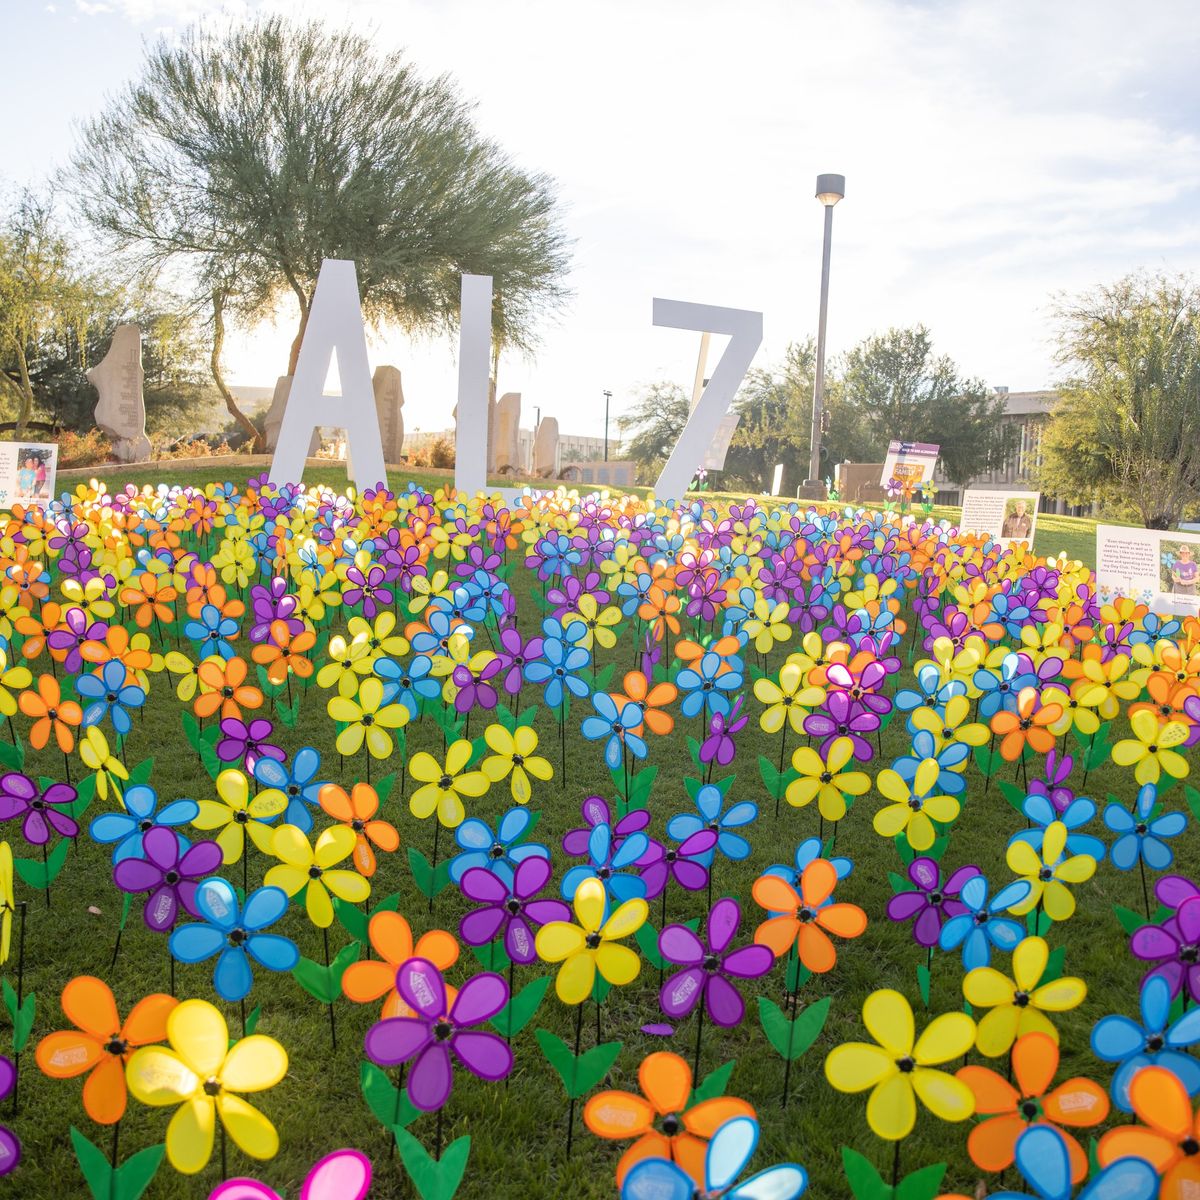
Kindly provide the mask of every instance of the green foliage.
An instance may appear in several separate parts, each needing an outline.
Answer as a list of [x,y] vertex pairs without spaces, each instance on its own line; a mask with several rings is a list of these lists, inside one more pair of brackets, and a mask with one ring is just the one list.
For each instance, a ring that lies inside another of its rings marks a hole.
[[689,399],[683,389],[675,383],[656,382],[647,386],[616,422],[622,436],[622,455],[638,463],[638,482],[644,484],[652,484],[672,451],[687,421],[689,413]]

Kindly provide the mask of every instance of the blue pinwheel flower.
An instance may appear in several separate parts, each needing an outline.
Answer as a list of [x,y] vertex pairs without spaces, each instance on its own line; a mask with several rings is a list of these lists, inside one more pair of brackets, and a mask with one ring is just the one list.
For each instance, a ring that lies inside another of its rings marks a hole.
[[1112,1102],[1123,1112],[1132,1112],[1128,1087],[1135,1073],[1147,1066],[1160,1066],[1178,1077],[1190,1095],[1200,1094],[1200,1061],[1183,1051],[1200,1041],[1200,1009],[1194,1008],[1186,1012],[1168,1028],[1171,1000],[1170,985],[1163,977],[1151,975],[1143,982],[1140,995],[1141,1026],[1125,1015],[1113,1014],[1101,1018],[1093,1028],[1090,1039],[1092,1051],[1102,1060],[1119,1064],[1111,1083]]
[[[1072,1192],[1072,1175],[1069,1154],[1063,1136],[1051,1125],[1033,1124],[1021,1135],[1016,1142],[1015,1159],[1017,1168],[1025,1180],[1034,1190],[1034,1194],[1008,1191],[992,1193],[991,1200],[1070,1200]],[[1121,1158],[1095,1174],[1079,1194],[1076,1200],[1151,1200],[1158,1195],[1159,1176],[1156,1170],[1143,1159]]]
[[894,707],[902,712],[909,713],[921,707],[939,709],[947,703],[954,695],[966,695],[966,686],[960,681],[954,680],[943,683],[940,670],[935,664],[925,664],[916,673],[917,689],[903,689],[897,692],[894,698]]
[[702,655],[697,666],[684,667],[677,675],[675,682],[682,696],[681,711],[684,717],[693,717],[704,711],[709,714],[728,714],[730,707],[730,699],[726,693],[740,689],[743,684],[743,673],[739,663],[726,659],[710,650]]
[[445,652],[446,645],[452,633],[461,634],[471,641],[474,635],[474,629],[471,625],[456,621],[450,612],[431,603],[426,615],[428,627],[415,633],[411,640],[412,649],[418,654],[426,654],[431,655]]
[[526,681],[543,686],[544,701],[550,708],[557,708],[562,704],[567,691],[579,698],[586,696],[590,690],[587,683],[578,675],[591,660],[587,650],[581,646],[573,646],[563,639],[547,637],[543,640],[542,657],[527,663],[524,670]]
[[1002,709],[1015,712],[1022,679],[1020,656],[1011,652],[1002,660],[998,674],[989,669],[979,668],[973,676],[974,685],[981,690],[978,712],[980,718],[988,721]]
[[526,858],[537,857],[548,859],[552,856],[548,847],[539,843],[521,843],[521,839],[531,827],[535,816],[526,807],[518,806],[510,809],[502,815],[495,831],[479,818],[467,818],[455,829],[455,838],[462,851],[449,862],[450,879],[458,884],[468,869],[483,868],[495,874],[511,887],[516,866]]
[[579,885],[587,878],[596,877],[600,879],[613,903],[618,905],[635,898],[645,898],[648,884],[640,876],[629,871],[649,850],[649,837],[643,832],[639,831],[628,834],[615,845],[611,826],[606,821],[593,826],[588,838],[586,861],[566,871],[561,886],[562,894],[568,901],[572,900]]
[[[1009,636],[1015,640],[1020,638],[1022,627],[1029,622],[1031,617],[1036,620],[1039,618],[1020,597],[1003,592],[999,592],[991,597],[992,611],[991,619],[1003,624]],[[1044,620],[1044,614],[1039,617]]]
[[[114,864],[131,857],[141,857],[144,834],[156,826],[174,827],[191,823],[199,813],[199,805],[195,800],[186,798],[177,799],[158,810],[158,798],[155,790],[147,785],[133,785],[126,788],[122,798],[126,812],[107,812],[94,818],[89,827],[89,834],[95,842],[114,845],[112,859]],[[178,834],[181,854],[189,844],[185,838]]]
[[1181,628],[1181,622],[1175,618],[1166,619],[1152,612],[1143,616],[1140,627],[1134,630],[1129,636],[1130,645],[1144,643],[1151,646],[1161,640],[1174,638]]
[[712,863],[716,850],[729,860],[743,861],[750,854],[750,844],[746,839],[730,830],[754,823],[759,814],[758,806],[749,800],[732,804],[723,813],[724,799],[723,789],[719,785],[708,784],[699,788],[693,800],[699,814],[685,813],[674,815],[668,822],[667,833],[674,840],[682,842],[700,829],[707,828],[717,833],[718,837],[715,849],[700,859],[707,865]]
[[1171,866],[1174,858],[1173,852],[1163,839],[1177,836],[1186,828],[1187,820],[1184,814],[1176,812],[1153,816],[1157,803],[1157,789],[1154,783],[1147,783],[1140,788],[1132,812],[1118,803],[1109,803],[1104,812],[1104,823],[1111,830],[1120,835],[1111,847],[1111,861],[1120,870],[1130,870],[1140,861],[1152,870],[1161,871]]
[[925,759],[933,760],[939,768],[939,774],[932,790],[936,794],[959,795],[965,790],[966,782],[962,769],[970,754],[970,748],[964,743],[951,741],[938,750],[935,736],[929,730],[919,730],[912,739],[911,755],[896,760],[892,765],[901,778],[910,784],[914,779],[918,769]]
[[1106,847],[1101,840],[1091,835],[1075,832],[1091,821],[1096,815],[1096,804],[1086,796],[1074,799],[1060,815],[1048,796],[1030,793],[1024,800],[1022,810],[1027,819],[1034,823],[1034,827],[1020,831],[1009,842],[1024,841],[1040,852],[1044,841],[1046,826],[1058,820],[1068,829],[1066,844],[1067,853],[1088,855],[1100,862],[1105,857]]
[[[795,887],[799,886],[800,878],[805,868],[814,860],[824,856],[821,839],[815,836],[804,840],[797,846],[794,857],[794,866],[775,864],[766,868],[765,872],[782,878]],[[835,868],[839,881],[845,878],[852,872],[854,864],[850,859],[843,857],[833,857],[828,859]]]
[[[806,1170],[793,1162],[767,1167],[739,1184],[735,1182],[754,1154],[759,1138],[759,1123],[751,1117],[736,1117],[719,1126],[709,1143],[705,1157],[705,1187],[700,1194],[731,1200],[796,1200],[804,1194],[808,1181]],[[676,1163],[660,1158],[647,1158],[636,1163],[626,1174],[621,1191],[621,1200],[692,1200],[697,1194],[695,1180]]]
[[969,910],[949,919],[942,927],[939,939],[939,947],[946,952],[961,947],[963,967],[967,970],[989,965],[993,948],[1010,953],[1025,936],[1026,930],[1023,924],[1002,914],[1028,896],[1032,886],[1025,880],[1016,880],[1001,889],[988,901],[988,882],[985,876],[977,875],[966,881],[957,899]]
[[234,651],[229,642],[240,630],[236,621],[223,615],[215,605],[205,604],[201,610],[199,618],[187,622],[184,627],[185,636],[197,644],[197,653],[202,657],[217,655],[227,660],[233,657]]
[[301,957],[296,945],[290,938],[263,932],[286,912],[290,900],[282,888],[262,886],[249,894],[243,908],[233,887],[222,877],[210,877],[196,887],[193,905],[203,921],[178,926],[170,936],[169,947],[171,953],[179,962],[196,963],[219,954],[213,976],[214,989],[226,1002],[239,1001],[249,994],[253,983],[251,960],[272,971],[289,972]]
[[320,789],[329,781],[316,779],[321,765],[320,753],[312,747],[302,747],[295,755],[290,764],[263,755],[255,758],[253,772],[256,781],[264,787],[281,792],[287,798],[287,806],[282,823],[294,825],[306,834],[313,828],[313,818],[310,809],[319,806]]
[[86,727],[100,724],[107,716],[117,734],[124,736],[128,734],[132,726],[129,710],[142,708],[147,695],[141,687],[128,681],[128,670],[120,660],[110,659],[103,666],[98,674],[84,674],[75,681],[76,692],[85,702],[82,724]]
[[640,572],[635,581],[623,581],[616,587],[616,595],[620,600],[622,614],[626,617],[631,617],[635,615],[639,606],[646,600],[649,591],[654,582],[653,576],[646,572]]
[[607,692],[593,693],[592,701],[596,714],[583,719],[581,730],[583,737],[594,742],[605,738],[604,762],[612,770],[617,770],[622,766],[624,749],[628,749],[635,759],[644,759],[648,752],[645,741],[631,731],[643,725],[644,711],[640,704],[630,701],[623,704],[618,711],[616,701]]
[[441,694],[441,681],[432,675],[432,659],[426,655],[416,655],[407,665],[386,657],[378,659],[374,664],[374,673],[384,681],[384,694],[381,706],[398,703],[408,709],[411,718],[416,719],[420,711],[421,703],[426,700],[436,700]]

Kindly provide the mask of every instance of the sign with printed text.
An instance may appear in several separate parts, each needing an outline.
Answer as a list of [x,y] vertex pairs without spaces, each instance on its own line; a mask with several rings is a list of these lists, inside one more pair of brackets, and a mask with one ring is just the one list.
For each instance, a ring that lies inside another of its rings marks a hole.
[[1106,603],[1121,595],[1149,605],[1153,611],[1184,615],[1200,613],[1200,535],[1168,530],[1164,531],[1128,527],[1097,525],[1097,591],[1101,603]]
[[940,448],[938,444],[892,441],[889,446],[879,485],[886,488],[892,479],[909,484],[914,488],[932,480]]
[[1023,541],[1032,546],[1035,530],[1040,493],[967,489],[963,496],[962,515],[958,526],[963,530],[986,534],[998,541]]
[[57,455],[57,445],[19,442],[0,442],[0,510],[10,510],[17,505],[28,507],[35,505],[45,507],[54,496]]

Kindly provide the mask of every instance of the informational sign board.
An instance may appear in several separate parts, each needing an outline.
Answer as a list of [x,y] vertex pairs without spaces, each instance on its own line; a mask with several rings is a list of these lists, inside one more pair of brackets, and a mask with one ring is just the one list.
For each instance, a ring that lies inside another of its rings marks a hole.
[[960,529],[986,534],[999,541],[1022,541],[1032,546],[1035,530],[1040,493],[967,489],[964,493]]
[[915,487],[932,480],[940,448],[938,444],[892,441],[889,446],[880,482],[881,486],[886,487],[892,479],[910,483]]
[[1097,591],[1102,604],[1122,595],[1148,605],[1156,612],[1183,614],[1200,614],[1200,534],[1100,525],[1097,529]]
[[46,507],[54,496],[57,455],[57,445],[19,442],[1,442],[0,447],[0,509],[10,510],[16,505]]

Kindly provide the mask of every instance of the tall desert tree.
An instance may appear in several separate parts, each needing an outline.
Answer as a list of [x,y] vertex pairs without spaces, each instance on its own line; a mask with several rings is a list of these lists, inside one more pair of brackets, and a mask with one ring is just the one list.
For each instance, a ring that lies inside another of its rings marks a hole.
[[1135,274],[1059,303],[1058,358],[1067,375],[1059,388],[1060,396],[1043,441],[1043,486],[1068,500],[1099,500],[1111,505],[1134,508],[1148,528],[1170,528],[1200,496],[1200,288],[1193,279],[1176,276]]
[[639,483],[652,484],[674,448],[688,420],[690,407],[688,396],[677,383],[658,381],[643,387],[632,404],[616,421],[622,436],[622,454],[638,463]]
[[540,318],[560,302],[568,255],[551,180],[521,169],[475,126],[471,110],[448,77],[425,78],[398,52],[379,54],[370,40],[354,33],[270,17],[221,31],[200,28],[149,49],[141,77],[84,128],[73,163],[75,187],[83,213],[143,273],[173,272],[210,305],[217,334],[227,314],[260,314],[287,298],[298,321],[287,373],[294,369],[323,258],[354,259],[367,319],[418,333],[442,331],[457,318],[461,272],[494,276],[495,344],[527,350],[535,341]]

